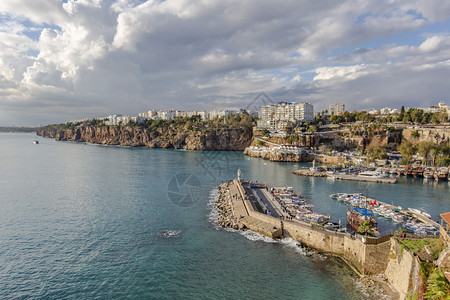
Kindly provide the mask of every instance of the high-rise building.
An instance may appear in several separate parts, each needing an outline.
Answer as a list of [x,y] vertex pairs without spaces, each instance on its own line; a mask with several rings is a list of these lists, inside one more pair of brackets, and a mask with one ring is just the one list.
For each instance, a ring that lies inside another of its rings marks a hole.
[[337,104],[333,104],[329,105],[329,114],[332,115],[339,115],[345,112],[345,104],[335,103]]
[[258,122],[258,127],[261,128],[273,129],[275,130],[284,128],[290,124],[295,123],[299,121],[301,122],[312,121],[314,118],[314,114],[313,105],[309,103],[305,102],[300,103],[284,102],[285,101],[274,104],[269,104],[261,107],[261,118]]

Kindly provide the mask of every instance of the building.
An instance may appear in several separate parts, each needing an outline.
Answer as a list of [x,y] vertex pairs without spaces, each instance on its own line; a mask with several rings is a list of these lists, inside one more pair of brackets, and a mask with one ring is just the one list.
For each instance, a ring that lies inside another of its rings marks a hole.
[[258,128],[262,128],[274,130],[278,130],[283,129],[290,125],[298,122],[302,122],[313,121],[314,115],[313,105],[309,103],[305,102],[302,103],[284,102],[285,101],[274,104],[269,104],[261,107],[261,111],[260,118],[261,118],[258,122]]
[[335,104],[333,104],[329,105],[329,114],[332,115],[339,115],[345,112],[345,104],[341,104],[337,103]]
[[123,115],[117,114],[113,115],[110,115],[108,118],[107,124],[110,125],[119,125],[119,121],[118,118],[119,118]]

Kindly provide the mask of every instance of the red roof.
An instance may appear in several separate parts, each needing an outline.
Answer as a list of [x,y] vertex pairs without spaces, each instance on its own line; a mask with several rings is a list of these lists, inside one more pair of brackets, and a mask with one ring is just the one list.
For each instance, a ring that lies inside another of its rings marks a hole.
[[450,225],[450,212],[446,212],[448,213],[444,213],[440,215],[443,220],[448,224]]

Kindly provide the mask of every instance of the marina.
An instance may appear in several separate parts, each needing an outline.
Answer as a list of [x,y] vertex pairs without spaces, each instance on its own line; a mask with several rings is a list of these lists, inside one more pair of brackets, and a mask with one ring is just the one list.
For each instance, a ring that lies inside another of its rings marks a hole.
[[377,216],[393,222],[396,226],[393,228],[402,229],[407,233],[411,233],[417,235],[424,236],[428,235],[433,236],[439,235],[439,224],[431,219],[431,215],[422,210],[413,208],[403,209],[402,207],[380,201],[373,198],[366,197],[359,193],[339,193],[330,195],[330,198],[336,200],[341,201],[355,208],[364,209],[373,216]]

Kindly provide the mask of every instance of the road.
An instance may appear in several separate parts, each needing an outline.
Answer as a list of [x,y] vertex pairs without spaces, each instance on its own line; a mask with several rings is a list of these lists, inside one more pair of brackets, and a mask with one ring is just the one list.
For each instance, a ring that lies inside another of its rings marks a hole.
[[253,188],[259,198],[265,204],[267,208],[271,213],[271,215],[277,218],[279,218],[281,217],[277,211],[272,205],[271,201],[268,200],[266,196],[261,190],[260,188]]

